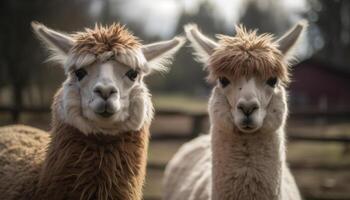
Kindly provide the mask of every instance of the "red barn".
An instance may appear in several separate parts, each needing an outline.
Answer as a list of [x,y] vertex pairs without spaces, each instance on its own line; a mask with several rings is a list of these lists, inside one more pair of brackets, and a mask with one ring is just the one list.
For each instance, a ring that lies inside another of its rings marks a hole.
[[304,109],[306,108],[314,110],[329,111],[339,111],[350,110],[350,69],[343,68],[317,61],[314,59],[309,59],[298,64],[292,69],[293,79],[289,89],[290,91],[290,99],[291,107],[295,109]]

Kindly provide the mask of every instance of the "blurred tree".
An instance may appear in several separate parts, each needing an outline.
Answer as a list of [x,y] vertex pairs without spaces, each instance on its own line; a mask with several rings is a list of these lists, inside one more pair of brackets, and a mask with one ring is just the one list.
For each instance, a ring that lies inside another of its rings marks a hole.
[[[205,81],[205,78],[207,74],[203,69],[203,65],[195,61],[193,54],[193,49],[185,46],[186,47],[182,48],[176,57],[173,64],[171,68],[170,74],[165,77],[157,77],[151,82],[151,86],[158,91],[170,91],[173,93],[184,93],[188,95],[194,95],[199,96],[207,95],[209,91],[208,86]],[[183,26],[189,23],[196,23],[202,31],[210,37],[214,38],[214,34],[219,33],[224,33],[224,27],[218,25],[213,16],[213,11],[210,3],[205,1],[201,4],[199,8],[198,13],[189,13],[183,12],[179,20],[176,32],[178,34],[184,34]]]
[[[159,35],[150,36],[145,34],[145,27],[141,20],[129,21],[125,18],[120,10],[129,1],[117,0],[74,0],[70,1],[56,0],[5,0],[0,2],[0,25],[3,31],[0,32],[0,88],[11,88],[14,100],[12,105],[18,109],[14,114],[14,120],[18,119],[19,110],[24,105],[23,93],[35,96],[35,92],[31,91],[33,84],[40,95],[40,102],[48,102],[52,95],[46,91],[52,91],[61,82],[63,75],[62,70],[53,68],[46,68],[42,62],[45,58],[44,51],[32,33],[30,26],[30,21],[37,20],[51,27],[59,30],[74,31],[93,26],[96,21],[106,24],[118,21],[124,24],[147,43],[160,40]],[[314,48],[309,50],[318,50],[324,42],[324,47],[315,56],[322,60],[327,60],[342,66],[350,65],[350,57],[346,55],[350,50],[350,1],[342,0],[306,0],[309,9],[292,16],[290,11],[281,1],[269,0],[260,1],[256,0],[245,1],[240,8],[240,21],[249,28],[258,28],[260,32],[269,32],[281,34],[289,27],[293,16],[305,16],[311,21],[309,39]],[[204,78],[206,75],[201,64],[194,61],[191,48],[186,47],[181,49],[174,61],[170,73],[165,76],[155,76],[148,80],[153,91],[160,92],[186,93],[192,95],[202,95],[210,92]],[[231,29],[227,30],[224,20],[218,18],[214,1],[205,1],[198,1],[199,7],[197,12],[187,13],[183,7],[176,30],[176,34],[183,34],[183,25],[190,23],[197,23],[204,33],[211,37],[217,34],[224,34],[233,35],[234,23]],[[35,97],[32,102],[39,104]],[[319,40],[321,34],[323,39]]]
[[[307,16],[312,23],[313,21],[319,29],[322,36],[323,42],[323,48],[315,55],[318,59],[335,64],[335,66],[343,67],[343,69],[350,71],[350,53],[350,1],[346,0],[308,0],[311,9],[308,13]],[[320,41],[313,41],[314,45],[319,45]]]
[[[159,89],[166,91],[170,90],[177,93],[185,93],[193,95],[202,95],[208,92],[207,87],[208,87],[205,81],[206,72],[203,69],[203,65],[195,61],[193,54],[193,49],[185,46],[178,54],[171,69],[171,75],[166,77],[166,82],[163,84],[159,84]],[[203,32],[209,36],[214,37],[214,33],[219,33],[223,30],[218,30],[215,26],[215,22],[212,13],[212,9],[209,3],[202,3],[199,8],[198,13],[190,14],[183,12],[182,16],[180,17],[176,33],[184,33],[183,26],[189,23],[196,23]]]
[[248,29],[257,29],[261,33],[269,33],[280,34],[284,33],[284,31],[288,29],[290,25],[290,16],[288,16],[288,12],[284,12],[284,8],[281,4],[281,1],[269,0],[260,1],[254,0],[247,1],[246,9],[242,16],[241,15],[240,23],[244,24]]
[[[59,28],[63,27],[67,30],[79,24],[80,28],[85,23],[87,18],[86,13],[79,11],[88,9],[82,9],[87,6],[87,0],[63,1],[55,0],[51,1],[41,0],[33,0],[29,1],[23,0],[13,0],[9,1],[0,1],[0,12],[1,16],[0,25],[2,28],[0,35],[0,64],[1,66],[0,87],[7,83],[12,89],[14,111],[13,112],[13,120],[18,121],[20,111],[23,104],[23,94],[25,89],[28,89],[28,85],[32,82],[37,82],[47,77],[43,75],[45,71],[41,63],[44,58],[40,52],[43,52],[38,44],[31,31],[30,22],[36,20],[43,22],[52,27]],[[48,83],[37,84],[38,87],[43,86]]]

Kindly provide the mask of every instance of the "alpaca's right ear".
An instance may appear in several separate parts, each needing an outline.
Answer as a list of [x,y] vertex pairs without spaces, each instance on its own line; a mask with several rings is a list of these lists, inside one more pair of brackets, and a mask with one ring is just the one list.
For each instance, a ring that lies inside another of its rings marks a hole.
[[184,29],[187,37],[191,43],[191,46],[194,48],[196,57],[198,61],[203,63],[206,64],[210,56],[218,45],[216,42],[201,33],[198,29],[197,25],[195,24],[188,24],[184,26]]
[[58,32],[48,28],[44,25],[40,23],[36,22],[32,22],[31,24],[34,31],[34,32],[38,37],[47,47],[52,53],[52,59],[63,63],[66,59],[68,53],[73,46],[74,44],[74,40],[69,36],[65,34],[61,33]]
[[171,63],[171,59],[173,58],[175,53],[183,46],[186,41],[187,40],[183,37],[174,37],[174,38],[170,40],[153,43],[145,45],[144,44],[141,50],[144,55],[144,56],[149,64],[150,68],[151,69],[148,71],[148,75],[151,71],[165,71],[167,70],[166,65]]
[[295,48],[300,40],[302,34],[305,32],[308,25],[308,22],[305,20],[301,20],[292,28],[288,31],[280,38],[275,42],[277,43],[279,49],[284,56],[284,57],[287,62],[292,59],[295,53]]

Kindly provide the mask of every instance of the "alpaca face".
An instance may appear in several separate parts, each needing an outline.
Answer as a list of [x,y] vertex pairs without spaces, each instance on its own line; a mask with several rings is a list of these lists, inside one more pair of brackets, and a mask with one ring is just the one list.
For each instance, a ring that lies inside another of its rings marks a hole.
[[82,116],[102,126],[108,126],[108,124],[112,124],[117,122],[126,120],[126,118],[130,116],[129,112],[130,100],[130,96],[131,92],[134,88],[143,87],[142,78],[143,74],[140,70],[136,70],[126,65],[114,60],[110,60],[102,63],[97,63],[78,69],[73,74],[75,77],[75,82],[80,91],[81,104]]
[[248,78],[241,78],[237,80],[227,77],[220,77],[220,79],[218,82],[218,86],[219,90],[226,99],[228,103],[230,114],[232,117],[232,121],[239,130],[243,132],[248,133],[254,132],[260,129],[263,125],[264,120],[266,116],[268,105],[269,105],[273,95],[275,94],[275,89],[277,82],[271,80],[263,80],[257,77],[246,79]]
[[197,59],[205,65],[206,69],[209,73],[208,80],[212,82],[216,81],[218,84],[214,89],[209,104],[209,115],[213,126],[217,126],[229,130],[235,127],[243,133],[252,133],[260,130],[273,131],[277,129],[284,123],[287,111],[286,98],[284,87],[289,83],[289,60],[293,57],[295,46],[306,26],[306,22],[301,21],[278,40],[275,40],[273,36],[269,34],[258,35],[256,31],[248,31],[242,26],[236,26],[236,34],[234,37],[221,35],[218,36],[219,41],[217,42],[207,37],[200,32],[196,25],[189,25],[185,26],[186,37],[187,36],[196,52]]
[[63,92],[61,116],[67,123],[72,125],[87,134],[94,133],[119,134],[120,132],[133,130],[134,131],[139,130],[146,123],[150,123],[153,116],[153,107],[150,99],[150,95],[147,88],[143,82],[143,78],[146,74],[140,69],[131,67],[118,61],[113,56],[103,61],[96,60],[93,64],[82,66],[69,72],[67,79],[63,85],[62,92]]
[[143,78],[148,75],[153,71],[161,71],[166,69],[165,64],[170,64],[169,60],[185,42],[184,38],[176,37],[171,40],[144,45],[123,26],[119,24],[114,24],[110,26],[97,26],[93,29],[85,29],[85,32],[79,32],[73,35],[66,35],[50,29],[41,24],[33,23],[34,32],[38,35],[53,53],[52,60],[58,61],[62,65],[67,76],[59,95],[57,112],[64,122],[75,127],[85,134],[97,133],[110,134],[119,134],[120,132],[135,131],[140,130],[144,125],[149,125],[153,117],[153,106],[150,99],[150,95],[147,88],[143,82]]

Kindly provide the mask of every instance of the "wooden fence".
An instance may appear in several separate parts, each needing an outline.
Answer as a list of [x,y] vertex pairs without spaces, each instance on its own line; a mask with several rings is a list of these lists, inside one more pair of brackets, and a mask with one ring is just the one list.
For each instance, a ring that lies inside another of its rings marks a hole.
[[[199,113],[188,112],[175,110],[158,110],[156,113],[156,117],[160,117],[165,116],[169,117],[178,116],[186,117],[191,119],[191,127],[190,132],[183,134],[155,133],[151,139],[153,141],[168,141],[179,140],[183,141],[192,139],[198,136],[198,134],[202,132],[203,122],[208,118],[207,113],[203,112]],[[304,112],[294,112],[290,113],[290,119],[297,119],[323,119],[329,121],[345,121],[350,122],[350,111],[330,112],[302,111]],[[309,136],[296,133],[288,133],[288,140],[292,142],[296,141],[300,141],[314,143],[337,143],[341,145],[350,145],[350,136],[345,134],[342,136]],[[306,165],[303,163],[291,163],[290,165],[293,170],[304,170],[309,169],[331,171],[341,171],[350,170],[350,165],[336,165],[338,166],[324,164],[310,165]],[[22,108],[0,107],[0,112],[14,113],[18,114],[18,111],[26,113],[47,113],[51,111],[48,107]],[[329,197],[324,195],[314,194],[311,191],[304,194],[304,198],[308,200],[350,200],[350,193],[344,196],[344,195],[333,196]],[[164,170],[166,164],[156,163],[149,163],[147,168],[154,170]],[[147,197],[146,200],[160,199],[156,197]]]
[[[183,141],[192,139],[198,136],[202,131],[203,123],[208,117],[206,113],[197,113],[169,110],[161,110],[156,113],[156,117],[163,116],[171,117],[176,116],[184,116],[191,119],[191,131],[186,134],[181,134],[157,133],[152,136],[152,141],[168,141],[179,140]],[[338,112],[325,112],[306,111],[302,112],[298,112],[290,113],[290,119],[307,120],[324,120],[328,122],[350,122],[350,112],[346,111]],[[344,134],[341,136],[310,136],[298,133],[294,133],[288,132],[288,141],[295,142],[322,143],[322,144],[335,143],[341,145],[350,146],[350,134]],[[314,164],[296,163],[294,162],[289,164],[292,170],[316,170],[334,172],[350,172],[350,164],[342,164],[338,165],[326,164]],[[328,195],[315,193],[312,191],[303,191],[303,197],[307,200],[350,200],[350,192],[347,194]],[[164,170],[166,164],[148,162],[148,168],[155,170]],[[155,200],[158,198],[147,198],[147,200]]]

